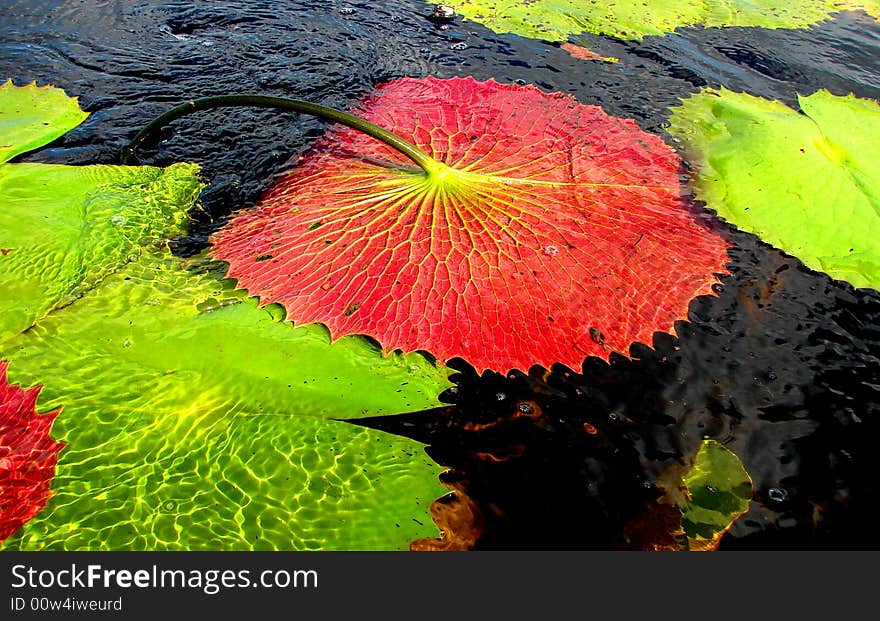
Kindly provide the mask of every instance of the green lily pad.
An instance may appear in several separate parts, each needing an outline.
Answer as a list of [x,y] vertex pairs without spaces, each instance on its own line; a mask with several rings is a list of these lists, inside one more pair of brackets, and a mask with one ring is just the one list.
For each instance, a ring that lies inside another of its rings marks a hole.
[[802,114],[781,103],[723,89],[707,89],[689,98],[672,111],[670,133],[680,139],[687,158],[697,169],[695,183],[699,198],[728,222],[799,258],[805,265],[860,287],[880,288],[880,107],[874,100],[835,96],[823,90],[799,99]]
[[49,506],[7,542],[7,547],[82,549],[404,549],[410,540],[438,535],[428,512],[431,501],[448,491],[438,481],[439,470],[417,442],[330,419],[405,412],[439,405],[437,395],[449,385],[447,368],[438,368],[419,354],[383,356],[373,344],[359,337],[346,337],[331,344],[326,330],[316,324],[294,328],[279,318],[275,307],[261,308],[230,282],[216,279],[219,264],[175,259],[166,251],[132,263],[74,304],[52,313],[33,329],[3,344],[2,356],[10,360],[10,381],[24,385],[46,382],[38,404],[41,410],[63,406],[52,435],[68,444],[60,456]]
[[0,85],[0,163],[4,163],[16,156],[49,143],[80,124],[89,114],[80,109],[76,98],[68,97],[63,90],[49,86],[37,87],[35,83],[22,87],[17,87],[8,79],[4,84]]
[[[163,239],[185,232],[187,210],[194,202],[203,186],[197,177],[199,167],[193,164],[177,164],[167,168],[108,166],[72,166],[20,163],[0,165],[0,338],[0,343],[31,326],[53,309],[67,305],[141,253],[141,247],[156,239]],[[87,115],[60,89],[33,86],[15,87],[9,80],[0,87],[0,156],[3,160],[49,142],[84,120]]]
[[743,26],[771,28],[805,28],[829,18],[835,11],[861,9],[880,19],[876,0],[842,2],[837,0],[793,0],[786,2],[735,0],[680,0],[673,2],[647,2],[643,0],[600,0],[596,2],[585,2],[581,0],[534,0],[527,2],[519,0],[444,0],[444,4],[453,8],[467,19],[476,21],[499,33],[512,33],[522,36],[553,41],[564,41],[570,36],[586,32],[626,39],[640,39],[648,35],[662,35],[686,26],[720,27]]
[[683,479],[688,498],[679,505],[682,515],[682,525],[690,549],[714,549],[721,537],[748,508],[752,495],[752,481],[739,459],[733,452],[714,440],[704,440],[697,453],[693,467]]

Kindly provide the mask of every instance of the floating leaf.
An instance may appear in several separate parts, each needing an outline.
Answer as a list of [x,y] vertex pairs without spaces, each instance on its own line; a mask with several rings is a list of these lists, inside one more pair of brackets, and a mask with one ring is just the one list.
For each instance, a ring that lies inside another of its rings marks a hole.
[[196,260],[186,265],[166,254],[133,262],[74,304],[51,314],[33,329],[4,344],[4,354],[13,361],[17,381],[27,384],[48,377],[40,402],[46,407],[65,406],[55,425],[57,435],[68,443],[59,463],[52,504],[9,542],[9,547],[82,549],[405,548],[412,539],[437,535],[429,514],[430,501],[446,492],[437,477],[439,469],[416,442],[330,419],[404,412],[438,406],[437,395],[450,385],[447,373],[417,354],[382,357],[373,345],[355,336],[331,344],[325,330],[316,325],[294,328],[211,274],[216,267]]
[[657,480],[657,486],[663,492],[660,497],[646,502],[641,514],[623,528],[621,542],[626,549],[661,551],[711,551],[717,549],[723,536],[740,516],[748,510],[752,494],[752,481],[736,454],[716,441],[707,439],[702,442],[697,452],[681,464],[675,464],[661,473]]
[[[141,246],[153,239],[162,239],[184,232],[187,212],[203,186],[197,179],[198,166],[183,163],[166,168],[107,166],[71,166],[23,163],[0,165],[0,195],[4,199],[0,211],[0,342],[30,327],[52,309],[68,304],[139,254]],[[87,115],[60,89],[33,86],[15,87],[8,80],[0,89],[0,155],[7,158],[45,144],[81,122]]]
[[571,35],[587,32],[625,39],[640,39],[648,35],[662,35],[686,26],[722,27],[739,26],[773,28],[805,28],[827,19],[836,11],[862,9],[880,20],[880,9],[876,0],[849,1],[829,0],[793,0],[786,2],[756,2],[748,0],[677,0],[673,2],[647,2],[643,0],[602,0],[595,2],[574,0],[444,0],[444,4],[453,8],[466,18],[480,23],[498,33],[512,33],[522,36],[553,41],[564,41]]
[[650,342],[654,331],[672,329],[674,320],[685,319],[690,299],[710,291],[726,260],[726,244],[692,220],[680,197],[677,155],[657,137],[641,131],[632,121],[610,117],[597,107],[582,105],[571,97],[518,86],[460,78],[448,80],[406,78],[382,86],[357,108],[359,115],[418,145],[434,158],[430,174],[412,168],[396,150],[350,129],[334,129],[250,211],[243,212],[214,236],[213,256],[230,263],[229,275],[264,302],[281,302],[296,323],[323,322],[334,336],[366,333],[388,349],[427,350],[443,361],[459,355],[478,368],[502,370],[561,362],[577,369],[587,354],[607,358],[611,350],[626,352],[634,341]]
[[693,467],[683,480],[688,499],[680,505],[683,527],[690,550],[717,550],[721,538],[739,517],[747,511],[752,497],[752,481],[736,454],[714,440],[704,440],[697,453]]
[[672,110],[670,133],[680,138],[691,162],[698,168],[695,182],[699,198],[726,220],[800,259],[805,265],[861,287],[880,288],[880,106],[873,100],[835,96],[823,90],[799,99],[803,115],[781,103],[723,89],[705,89]]
[[50,494],[50,482],[54,474],[58,453],[64,445],[51,439],[49,432],[58,410],[45,414],[37,414],[34,407],[40,388],[24,390],[7,382],[7,363],[0,361],[0,541],[4,540],[45,507]]
[[851,10],[856,11],[861,10],[879,20],[880,20],[880,0],[842,0],[834,3],[839,10]]
[[615,63],[619,61],[617,58],[604,56],[586,47],[567,42],[561,45],[561,48],[576,58],[587,60],[595,60],[610,63]]

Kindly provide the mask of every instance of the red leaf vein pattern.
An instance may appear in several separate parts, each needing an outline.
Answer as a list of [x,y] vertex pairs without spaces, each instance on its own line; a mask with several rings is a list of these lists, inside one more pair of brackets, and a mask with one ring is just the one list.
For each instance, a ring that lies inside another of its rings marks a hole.
[[7,382],[7,363],[0,361],[0,541],[6,539],[45,507],[50,495],[50,484],[55,472],[58,455],[64,444],[50,439],[49,431],[58,411],[45,414],[36,414],[35,406],[40,387],[24,390]]
[[214,256],[229,263],[229,274],[264,303],[281,302],[294,322],[326,324],[334,338],[353,333],[370,335],[387,349],[426,350],[442,361],[461,356],[478,369],[506,370],[561,362],[577,370],[588,354],[607,358],[611,351],[626,353],[634,340],[650,343],[654,331],[671,331],[675,320],[685,319],[690,299],[710,292],[727,259],[727,244],[695,221],[681,199],[677,156],[660,138],[571,97],[545,93],[536,88],[458,78],[446,80],[405,78],[380,86],[352,112],[407,139],[453,170],[429,177],[393,149],[359,132],[335,126],[269,190],[255,209],[242,213],[214,236]]

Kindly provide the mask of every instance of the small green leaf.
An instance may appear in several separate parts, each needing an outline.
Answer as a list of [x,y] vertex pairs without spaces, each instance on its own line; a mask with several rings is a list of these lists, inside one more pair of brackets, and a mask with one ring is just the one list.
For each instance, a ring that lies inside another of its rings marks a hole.
[[699,198],[728,222],[799,258],[805,265],[860,287],[880,288],[880,106],[873,100],[835,96],[823,90],[799,99],[802,114],[778,102],[726,90],[705,89],[672,110],[670,133],[681,140],[688,160],[697,167],[696,186]]
[[76,98],[68,97],[63,90],[49,86],[37,87],[35,83],[22,87],[15,87],[10,79],[0,86],[0,163],[6,162],[16,156],[49,143],[79,125],[89,114],[80,109]]
[[721,537],[748,508],[752,495],[752,481],[739,459],[735,454],[714,440],[704,440],[697,453],[693,467],[683,479],[688,499],[680,504],[683,528],[691,549],[714,549]]

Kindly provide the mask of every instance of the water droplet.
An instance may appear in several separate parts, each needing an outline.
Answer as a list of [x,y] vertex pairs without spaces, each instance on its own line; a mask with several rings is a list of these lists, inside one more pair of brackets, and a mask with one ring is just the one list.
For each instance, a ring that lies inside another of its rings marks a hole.
[[110,217],[110,222],[115,225],[120,226],[124,225],[127,221],[126,215],[121,214],[116,214]]
[[176,510],[177,506],[177,503],[172,500],[169,500],[162,503],[162,505],[163,509],[170,512]]
[[130,339],[127,338],[123,340],[122,345],[124,348],[128,348],[131,346],[131,342]]
[[788,492],[781,488],[774,488],[776,487],[768,489],[768,497],[775,502],[785,502],[788,498]]
[[505,393],[501,392],[497,392],[495,395],[496,400],[499,401],[504,401],[507,397]]
[[524,86],[526,85],[526,81],[522,79],[516,79],[512,82],[515,84],[520,86]]
[[559,251],[558,247],[557,247],[553,245],[549,245],[544,248],[544,253],[550,256],[554,256],[558,255]]
[[714,486],[710,485],[706,485],[705,488],[709,493],[716,493],[718,490]]
[[522,402],[517,405],[517,408],[520,413],[528,415],[534,413],[534,409],[529,403]]

